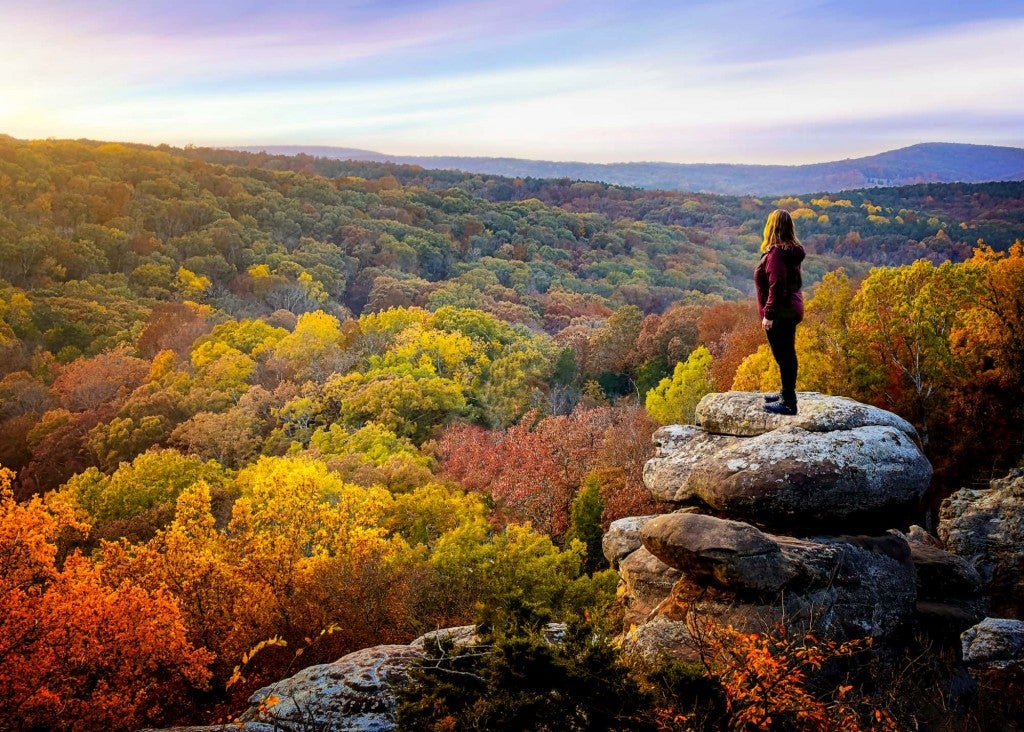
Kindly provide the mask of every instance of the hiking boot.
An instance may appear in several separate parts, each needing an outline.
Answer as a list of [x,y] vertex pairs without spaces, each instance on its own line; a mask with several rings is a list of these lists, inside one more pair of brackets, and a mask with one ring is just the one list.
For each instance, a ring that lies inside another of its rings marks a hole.
[[776,402],[765,405],[764,410],[769,413],[783,415],[788,415],[792,416],[797,414],[797,408],[795,404],[790,405],[783,402]]
[[781,394],[777,392],[765,394],[763,398],[765,403],[770,403],[777,402],[781,400]]

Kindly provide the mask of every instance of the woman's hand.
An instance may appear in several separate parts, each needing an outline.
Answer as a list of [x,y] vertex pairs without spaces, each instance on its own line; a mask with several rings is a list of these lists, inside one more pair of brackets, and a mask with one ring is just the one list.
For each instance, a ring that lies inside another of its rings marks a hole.
[[773,321],[768,319],[769,318],[764,317],[762,320],[762,327],[766,330],[770,329],[772,327]]

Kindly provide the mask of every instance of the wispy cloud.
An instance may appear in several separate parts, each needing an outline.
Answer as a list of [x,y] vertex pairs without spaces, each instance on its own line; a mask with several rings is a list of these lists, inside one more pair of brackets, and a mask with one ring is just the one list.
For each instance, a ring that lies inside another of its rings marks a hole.
[[89,16],[61,2],[0,9],[0,130],[23,137],[64,136],[206,144],[308,143],[373,148],[395,153],[508,155],[602,161],[638,159],[791,162],[858,154],[931,138],[1023,145],[1024,69],[1015,50],[1024,34],[1024,16],[975,20],[957,16],[940,23],[872,33],[867,19],[852,20],[824,0],[791,0],[767,13],[751,0],[705,3],[653,2],[637,12],[611,1],[527,0],[514,4],[491,2],[269,4],[247,14],[229,5],[207,24],[200,6],[140,13],[140,2],[128,17],[101,11]]

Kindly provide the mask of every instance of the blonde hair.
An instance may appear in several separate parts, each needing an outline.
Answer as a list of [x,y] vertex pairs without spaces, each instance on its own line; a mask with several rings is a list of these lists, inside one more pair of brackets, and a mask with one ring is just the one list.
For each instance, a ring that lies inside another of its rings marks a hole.
[[788,248],[799,244],[795,231],[793,220],[789,212],[783,209],[776,209],[769,215],[764,228],[761,250],[763,253],[773,247]]

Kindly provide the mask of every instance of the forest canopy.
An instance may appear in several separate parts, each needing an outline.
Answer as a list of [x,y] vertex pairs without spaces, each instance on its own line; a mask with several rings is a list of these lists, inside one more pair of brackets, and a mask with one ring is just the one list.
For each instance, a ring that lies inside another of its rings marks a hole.
[[[427,629],[479,620],[497,624],[516,608],[541,618],[582,617],[611,601],[617,580],[600,554],[599,533],[612,519],[657,510],[640,477],[657,424],[687,421],[700,397],[713,390],[777,388],[750,291],[764,217],[775,206],[791,210],[806,248],[807,317],[800,331],[801,388],[844,394],[897,411],[914,423],[937,470],[933,500],[997,467],[1014,464],[1024,451],[1024,249],[1024,183],[926,185],[770,200],[641,190],[568,180],[511,179],[393,165],[200,149],[0,138],[0,637],[0,695],[34,727],[106,728],[229,715],[262,681],[370,644],[405,641]],[[111,629],[87,651],[79,646],[92,617]],[[82,679],[119,693],[82,693]],[[118,663],[151,670],[127,680]]]

